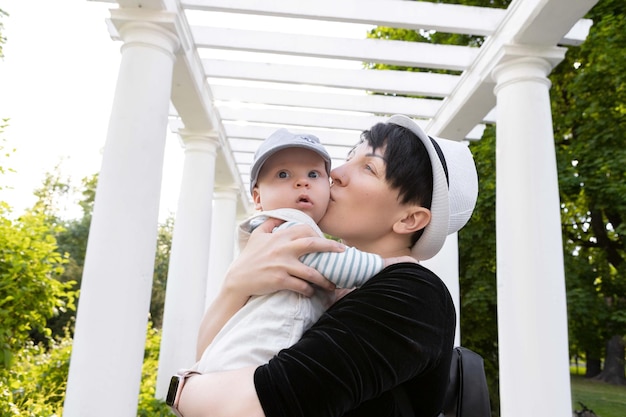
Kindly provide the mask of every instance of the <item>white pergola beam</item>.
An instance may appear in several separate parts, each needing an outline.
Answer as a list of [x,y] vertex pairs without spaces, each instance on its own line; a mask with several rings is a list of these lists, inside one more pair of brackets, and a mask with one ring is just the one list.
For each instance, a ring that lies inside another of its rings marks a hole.
[[[222,107],[218,110],[223,120],[240,123],[268,123],[280,126],[300,126],[361,131],[367,129],[375,124],[386,120],[388,116],[379,116],[367,114],[361,114],[342,112],[321,112],[304,109],[282,107],[252,108],[238,108]],[[484,126],[478,124],[461,139],[480,139]],[[429,120],[421,119],[414,119],[424,130]],[[324,137],[320,137],[322,143],[326,144]]]
[[[313,134],[321,138],[326,146],[354,146],[358,141],[361,130],[334,130],[309,126],[305,127],[297,126],[290,126],[289,130],[294,133],[308,133]],[[246,140],[244,139],[262,141],[274,132],[278,128],[276,126],[262,125],[256,125],[249,123],[243,124],[230,121],[224,121],[224,127],[226,132],[230,139]]]
[[[350,130],[364,130],[377,123],[386,121],[387,117],[364,114],[361,115],[335,112],[305,111],[298,109],[284,107],[280,108],[275,107],[259,108],[238,108],[220,107],[219,112],[223,120],[251,123],[268,123],[275,124],[279,126],[292,126],[290,125]],[[425,121],[417,122],[423,126],[427,123]]]
[[350,69],[339,69],[293,65],[221,60],[202,59],[204,70],[208,78],[220,78],[270,82],[352,89],[393,94],[414,95],[430,97],[444,97],[450,94],[459,80],[459,76],[425,72],[387,71],[370,71]]
[[409,67],[441,69],[456,71],[464,71],[473,61],[479,52],[479,48],[451,45],[439,45],[424,43],[375,39],[352,39],[246,30],[194,26],[191,28],[197,48],[208,48],[313,57],[379,63]]
[[[183,0],[181,3],[184,9],[306,19],[410,29],[484,36],[492,35],[506,14],[504,9],[424,2],[396,0],[391,1],[387,0],[320,0],[313,2],[260,2],[253,0]],[[591,22],[587,19],[582,19],[558,42],[564,45],[578,45],[585,39]]]
[[403,28],[418,30],[422,29],[453,33],[464,33],[483,36],[489,34],[496,28],[504,13],[502,9],[474,7],[445,4],[399,1],[321,0],[313,2],[262,2],[247,0],[185,0],[181,2],[184,8],[194,10],[213,11],[320,20]]
[[343,94],[324,92],[307,92],[274,88],[256,88],[248,86],[244,87],[223,85],[212,83],[211,88],[215,100],[298,107],[306,107],[316,109],[323,109],[365,112],[379,114],[404,114],[411,117],[426,118],[432,118],[441,104],[441,100],[429,99],[421,99],[398,96],[366,94]]
[[519,27],[514,38],[516,43],[534,45],[559,44],[565,33],[572,34],[579,34],[578,38],[580,43],[585,40],[592,23],[589,19],[581,21],[577,17],[585,14],[598,0],[567,0],[567,7],[563,7],[563,1],[543,1],[539,2],[538,6],[529,8],[525,2],[520,2],[519,7],[517,7],[518,13],[522,14],[523,24],[519,25],[515,25]]

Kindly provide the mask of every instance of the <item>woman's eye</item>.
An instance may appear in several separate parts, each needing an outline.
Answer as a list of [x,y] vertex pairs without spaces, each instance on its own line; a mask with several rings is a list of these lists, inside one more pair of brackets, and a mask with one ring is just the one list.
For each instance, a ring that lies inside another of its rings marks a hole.
[[280,173],[279,171],[277,175],[278,177],[279,178],[288,178],[289,175],[288,174],[286,171],[280,171]]
[[311,171],[311,173],[310,171],[308,175],[309,177],[310,178],[319,178],[320,176],[319,172],[315,171]]

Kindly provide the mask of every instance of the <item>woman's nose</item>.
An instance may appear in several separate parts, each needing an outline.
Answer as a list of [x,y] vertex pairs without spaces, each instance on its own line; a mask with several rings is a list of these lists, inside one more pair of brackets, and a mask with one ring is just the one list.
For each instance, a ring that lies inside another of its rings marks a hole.
[[345,185],[346,179],[342,168],[340,167],[333,169],[330,173],[331,183],[332,185],[341,186]]

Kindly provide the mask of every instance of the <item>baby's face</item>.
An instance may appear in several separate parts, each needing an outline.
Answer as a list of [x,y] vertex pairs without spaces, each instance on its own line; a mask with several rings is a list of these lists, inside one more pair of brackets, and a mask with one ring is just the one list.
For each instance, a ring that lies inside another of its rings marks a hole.
[[326,172],[324,160],[315,152],[307,149],[299,148],[288,148],[280,151],[271,156],[264,164],[261,170],[255,187],[253,191],[253,199],[258,210],[271,210],[281,208],[292,208],[300,210],[309,215],[317,223],[323,216],[328,206],[330,195],[330,185],[329,178]]

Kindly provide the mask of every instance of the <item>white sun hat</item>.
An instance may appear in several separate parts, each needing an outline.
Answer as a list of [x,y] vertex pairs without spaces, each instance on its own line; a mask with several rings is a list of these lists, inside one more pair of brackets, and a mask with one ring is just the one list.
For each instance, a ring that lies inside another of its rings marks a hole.
[[415,121],[403,115],[394,115],[388,119],[387,123],[395,124],[410,130],[420,139],[426,148],[431,162],[433,173],[433,192],[431,206],[431,220],[424,230],[422,235],[411,249],[412,256],[418,260],[424,260],[429,259],[436,255],[442,247],[447,236],[458,231],[468,222],[474,209],[478,193],[478,178],[473,157],[467,145],[460,142],[438,138],[432,138],[425,134]]

